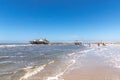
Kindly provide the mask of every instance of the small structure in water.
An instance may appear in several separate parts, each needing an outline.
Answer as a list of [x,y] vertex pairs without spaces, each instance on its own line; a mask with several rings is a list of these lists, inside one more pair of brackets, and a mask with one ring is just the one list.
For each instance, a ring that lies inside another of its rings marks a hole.
[[29,42],[32,44],[49,44],[49,41],[45,39],[37,39]]
[[76,45],[82,45],[82,42],[81,42],[77,40],[73,43]]

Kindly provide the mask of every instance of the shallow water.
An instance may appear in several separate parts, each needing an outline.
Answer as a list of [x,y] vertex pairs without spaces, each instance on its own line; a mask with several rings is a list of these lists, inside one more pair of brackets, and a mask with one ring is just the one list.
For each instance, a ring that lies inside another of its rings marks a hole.
[[76,63],[71,67],[74,69],[69,70],[64,76],[64,80],[120,80],[120,46],[104,46],[100,47],[91,47],[91,49],[82,51],[79,52],[84,54],[80,55],[82,54],[79,54],[79,53],[74,56],[76,60]]

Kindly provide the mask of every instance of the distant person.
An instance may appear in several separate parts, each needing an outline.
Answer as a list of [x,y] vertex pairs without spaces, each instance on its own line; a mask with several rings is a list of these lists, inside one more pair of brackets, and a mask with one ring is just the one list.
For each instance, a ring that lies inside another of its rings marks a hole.
[[104,43],[101,44],[104,46],[106,46],[106,44]]
[[100,46],[100,43],[97,43],[98,47]]

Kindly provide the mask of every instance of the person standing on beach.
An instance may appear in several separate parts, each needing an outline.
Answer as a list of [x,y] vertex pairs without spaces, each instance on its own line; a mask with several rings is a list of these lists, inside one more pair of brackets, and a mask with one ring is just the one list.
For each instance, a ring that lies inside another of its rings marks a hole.
[[104,46],[106,46],[106,44],[104,43],[101,44]]
[[100,43],[97,43],[98,47],[100,46]]

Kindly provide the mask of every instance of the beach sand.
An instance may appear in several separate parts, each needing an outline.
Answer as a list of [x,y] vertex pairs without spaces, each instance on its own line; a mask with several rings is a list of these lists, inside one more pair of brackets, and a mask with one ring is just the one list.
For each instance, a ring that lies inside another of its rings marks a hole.
[[85,69],[77,69],[73,70],[64,76],[64,80],[120,80],[120,72],[116,70],[113,69],[103,68],[90,69],[86,68],[87,69],[83,68]]
[[[76,67],[66,72],[63,77],[64,80],[120,80],[120,62],[119,64],[120,60],[120,47],[116,46],[118,47],[112,46],[114,47],[110,46],[110,47],[108,46],[106,47],[97,47],[99,48],[94,47],[95,50],[91,51],[87,53],[85,53],[85,55],[79,58],[80,59],[76,61],[78,62],[73,66]],[[115,66],[116,64],[117,66],[117,67]],[[116,59],[116,63],[115,61]],[[115,55],[116,54],[118,55]],[[113,56],[115,57],[112,57]]]

